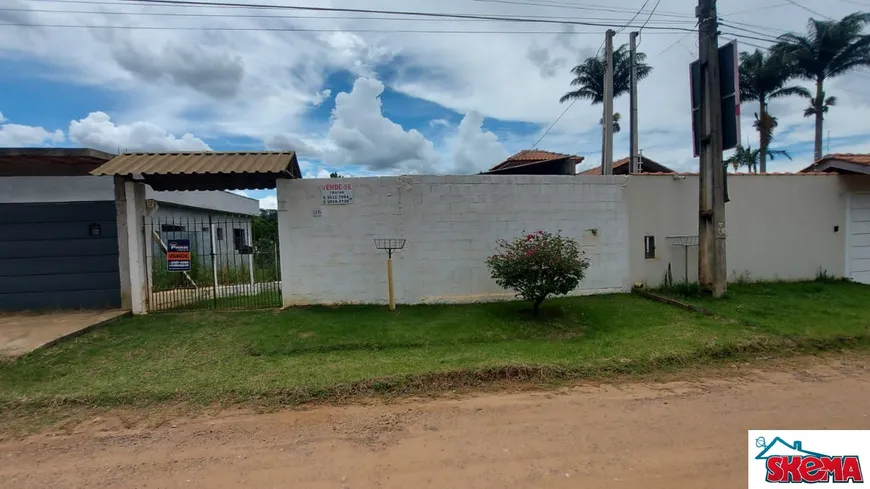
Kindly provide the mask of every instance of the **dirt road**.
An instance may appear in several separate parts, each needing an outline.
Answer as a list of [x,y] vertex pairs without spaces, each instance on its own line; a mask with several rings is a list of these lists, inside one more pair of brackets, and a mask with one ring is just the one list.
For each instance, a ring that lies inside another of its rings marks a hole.
[[866,357],[832,363],[815,361],[801,369],[751,373],[751,377],[652,384],[630,384],[572,387],[553,392],[531,392],[361,406],[325,407],[260,415],[236,413],[184,421],[177,420],[155,429],[123,429],[112,416],[89,421],[67,436],[46,434],[0,443],[0,486],[15,489],[93,487],[138,488],[415,488],[576,488],[633,487],[654,489],[746,487],[746,429],[870,429],[870,386],[864,367]]

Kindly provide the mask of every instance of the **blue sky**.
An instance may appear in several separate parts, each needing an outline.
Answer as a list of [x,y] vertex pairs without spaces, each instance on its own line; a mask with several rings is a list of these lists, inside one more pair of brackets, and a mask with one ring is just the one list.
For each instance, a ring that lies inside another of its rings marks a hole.
[[[0,23],[27,25],[0,27],[0,129],[1,146],[87,146],[109,151],[296,150],[307,178],[338,171],[348,176],[411,173],[476,173],[533,144],[567,107],[557,101],[570,86],[570,67],[599,50],[605,28],[570,25],[394,18],[273,11],[264,19],[262,9],[144,6],[109,1],[102,4],[10,1],[8,10],[0,11]],[[654,71],[640,86],[640,145],[646,156],[680,171],[694,170],[688,97],[688,64],[697,57],[697,39],[682,29],[694,28],[694,0],[662,0],[643,33],[640,45]],[[594,18],[617,25],[630,21],[644,0],[618,0],[606,8],[561,2],[499,2],[370,0],[365,8],[508,16],[538,16],[568,21]],[[870,71],[859,71],[828,82],[826,91],[839,99],[825,123],[832,153],[870,151],[867,83]],[[582,101],[572,107],[539,145],[541,149],[583,155],[589,167],[599,162],[601,108]],[[767,0],[734,0],[720,6],[724,19],[773,36],[789,31],[803,31],[810,13],[798,5]],[[770,111],[780,119],[773,147],[789,150],[793,160],[778,158],[770,165],[770,171],[793,171],[808,165],[812,158],[813,123],[802,117],[804,100],[786,99],[773,102]],[[628,99],[617,99],[615,109],[623,115],[623,132],[616,136],[614,157],[627,155]],[[743,141],[757,147],[752,121],[756,106],[743,106]],[[858,8],[845,0],[825,1],[825,15],[838,18]],[[250,192],[266,205],[274,205],[273,193]],[[323,5],[361,7],[351,0],[331,0]],[[627,42],[628,28],[616,35],[616,46]],[[289,32],[273,31],[277,27],[304,30]]]

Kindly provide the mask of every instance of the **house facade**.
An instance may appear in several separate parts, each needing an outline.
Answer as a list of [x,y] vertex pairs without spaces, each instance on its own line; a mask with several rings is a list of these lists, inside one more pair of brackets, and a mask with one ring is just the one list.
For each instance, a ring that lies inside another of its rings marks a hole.
[[[118,242],[119,228],[113,178],[88,175],[90,171],[115,156],[97,151],[84,149],[2,149],[0,153],[0,310],[41,310],[121,307],[121,293]],[[244,247],[250,245],[252,216],[259,215],[259,201],[224,191],[177,192],[159,192],[146,188],[146,216],[141,225],[155,247],[152,256],[159,256],[162,252],[157,243],[171,239],[185,239],[202,244],[201,256],[216,254],[223,260],[243,262]]]

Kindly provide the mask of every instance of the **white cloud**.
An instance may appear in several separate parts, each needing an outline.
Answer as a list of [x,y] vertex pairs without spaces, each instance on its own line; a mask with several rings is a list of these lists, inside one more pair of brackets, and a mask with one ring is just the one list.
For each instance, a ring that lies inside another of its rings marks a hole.
[[[438,147],[447,156],[438,162],[425,139],[394,125],[383,116],[377,103],[368,117],[376,121],[374,129],[350,117],[339,117],[334,144],[327,139],[328,122],[311,120],[312,108],[332,97],[327,81],[333,73],[344,71],[373,78],[378,72],[391,88],[465,114],[474,111],[487,118],[549,125],[567,107],[557,99],[570,88],[570,67],[600,49],[605,27],[530,25],[440,19],[425,21],[338,18],[326,16],[290,18],[283,10],[200,8],[196,12],[210,17],[149,16],[155,7],[118,2],[88,6],[87,13],[52,13],[39,10],[69,10],[67,6],[41,5],[37,8],[22,0],[5,0],[20,10],[0,12],[2,22],[32,25],[0,29],[0,61],[11,67],[48,66],[26,76],[50,76],[53,81],[74,83],[112,92],[125,102],[112,116],[119,121],[147,121],[160,130],[164,139],[189,132],[202,138],[243,136],[267,141],[285,134],[287,145],[302,141],[312,148],[299,150],[313,156],[325,150],[335,165],[358,163],[357,157],[368,160],[367,168],[380,172],[444,171],[452,149]],[[641,145],[647,155],[669,166],[692,166],[687,69],[696,56],[697,35],[686,32],[645,29],[639,46],[655,69],[639,86]],[[538,5],[473,2],[423,2],[412,10],[521,16],[541,15],[570,21],[599,16],[619,25],[629,20],[643,0],[617,0],[604,11],[593,6],[560,2]],[[577,102],[541,144],[540,148],[583,155],[591,162],[597,158],[600,106]],[[870,134],[870,121],[858,107],[867,102],[865,74],[858,73],[827,82],[828,91],[839,99],[826,120],[825,132],[832,130],[832,138]],[[763,24],[763,31],[774,36],[785,30],[804,31],[808,12],[785,2],[759,11],[757,0],[732,0],[719,8],[725,21]],[[777,112],[781,122],[775,145],[805,144],[812,141],[812,120],[801,117],[804,101],[795,101]],[[662,0],[649,26],[693,28],[695,0]],[[824,14],[836,18],[858,9],[853,3],[827,1]],[[65,24],[96,25],[106,28],[82,29],[37,28],[31,24],[54,24],[62,17]],[[493,32],[460,34],[400,33],[389,30],[472,30]],[[378,9],[410,10],[403,0],[379,0]],[[515,141],[500,133],[502,141],[511,150],[529,146],[535,140]],[[615,157],[627,154],[626,138],[619,135]],[[338,30],[334,32],[276,32],[282,28]],[[109,28],[113,26],[163,26],[179,30]],[[616,101],[616,109],[627,119],[627,97]],[[409,145],[398,150],[380,144],[400,140]],[[628,41],[628,28],[616,35],[616,46]],[[750,125],[744,125],[744,137],[758,140]],[[237,31],[197,30],[198,27],[231,27]],[[111,139],[105,146],[113,151],[123,144]],[[341,28],[367,30],[359,33],[341,32]],[[522,33],[526,31],[554,31],[550,34]]]
[[211,149],[205,142],[190,133],[186,133],[180,137],[169,134],[162,128],[150,122],[135,122],[131,124],[115,124],[105,112],[93,112],[83,119],[71,121],[69,128],[69,136],[71,140],[83,146],[109,151],[210,151]]
[[260,199],[259,200],[259,205],[261,209],[268,209],[273,210],[277,209],[277,195],[269,195]]
[[246,197],[250,197],[250,195],[244,190],[229,190],[229,192],[240,196]]
[[482,130],[483,117],[480,113],[473,111],[465,115],[458,127],[453,142],[453,167],[451,173],[475,173],[489,168],[507,158],[510,155],[494,133]]
[[38,126],[31,126],[9,123],[7,123],[7,119],[0,112],[0,146],[14,147],[31,146],[41,146],[65,142],[64,132],[60,130],[50,131]]
[[361,77],[356,80],[351,93],[341,92],[336,97],[328,137],[336,148],[323,155],[327,163],[360,165],[372,170],[401,169],[413,173],[433,172],[439,160],[432,143],[416,130],[406,131],[400,126],[383,115],[380,97],[385,87],[379,80]]
[[448,120],[441,118],[437,118],[439,119],[434,119],[429,121],[429,125],[433,127],[444,126],[449,126],[450,124]]

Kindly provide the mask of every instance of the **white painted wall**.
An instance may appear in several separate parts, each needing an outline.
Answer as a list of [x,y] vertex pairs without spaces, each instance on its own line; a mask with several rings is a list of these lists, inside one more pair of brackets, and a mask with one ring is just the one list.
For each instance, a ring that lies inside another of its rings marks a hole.
[[[539,229],[559,231],[578,240],[592,261],[586,278],[574,294],[627,290],[630,286],[627,241],[628,234],[627,207],[624,197],[626,177],[574,176],[417,176],[341,179],[354,185],[354,202],[349,205],[321,205],[320,185],[336,180],[278,180],[278,205],[284,305],[354,302],[361,303],[386,303],[386,253],[375,248],[374,238],[407,238],[406,248],[394,254],[395,297],[399,303],[455,302],[505,299],[514,296],[493,282],[484,260],[495,251],[498,238],[510,238]],[[314,210],[322,211],[322,217],[314,217]]]
[[[66,176],[64,177],[0,177],[0,203],[76,202],[87,201],[110,201],[115,199],[113,177],[83,176]],[[176,191],[158,192],[146,186],[145,198],[179,206],[184,206],[250,216],[259,215],[259,202],[255,199],[223,191]]]
[[[728,175],[730,202],[726,204],[727,244],[727,265],[730,281],[742,276],[751,280],[794,280],[815,278],[820,269],[836,276],[844,276],[847,194],[867,186],[870,181],[867,176],[843,176],[831,174],[780,174],[776,175]],[[698,235],[698,176],[632,175],[628,186],[629,232],[632,282],[641,282],[649,286],[657,286],[662,282],[669,263],[675,280],[683,279],[685,270],[682,247],[671,246],[665,238],[670,235]],[[644,259],[644,238],[648,234],[656,237],[657,255],[655,259]],[[689,255],[689,281],[697,281],[697,247],[691,247]]]

